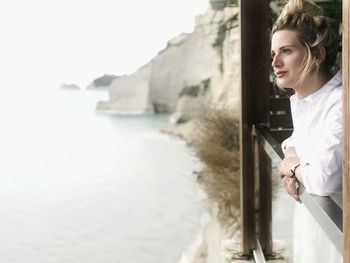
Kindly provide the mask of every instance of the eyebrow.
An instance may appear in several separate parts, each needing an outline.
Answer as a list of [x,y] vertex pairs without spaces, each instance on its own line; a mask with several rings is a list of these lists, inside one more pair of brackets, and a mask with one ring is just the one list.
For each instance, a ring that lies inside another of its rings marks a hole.
[[[293,44],[289,45],[286,45],[282,46],[277,50],[283,50],[281,49],[292,47],[296,47],[296,45],[291,45]],[[274,51],[272,50],[270,51],[271,55]]]

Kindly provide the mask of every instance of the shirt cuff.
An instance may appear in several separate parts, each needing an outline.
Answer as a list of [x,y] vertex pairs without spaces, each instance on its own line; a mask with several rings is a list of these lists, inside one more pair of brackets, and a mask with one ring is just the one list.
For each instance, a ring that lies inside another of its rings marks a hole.
[[293,141],[291,137],[289,137],[283,141],[281,145],[281,147],[284,154],[286,150],[286,149],[292,146],[294,146],[294,145]]
[[301,160],[300,163],[300,172],[304,187],[305,187],[305,191],[309,193],[311,192],[311,187],[308,180],[308,176],[307,176],[309,172],[308,169],[309,171],[308,167],[310,164]]

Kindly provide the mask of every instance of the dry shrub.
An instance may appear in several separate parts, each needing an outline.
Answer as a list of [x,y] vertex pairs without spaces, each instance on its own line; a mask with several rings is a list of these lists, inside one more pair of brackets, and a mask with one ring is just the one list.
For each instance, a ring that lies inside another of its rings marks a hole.
[[192,146],[196,154],[205,166],[198,174],[198,181],[210,200],[214,201],[218,207],[218,217],[221,223],[226,227],[237,229],[236,228],[239,224],[240,193],[239,140],[239,122],[231,110],[224,109],[216,110],[212,109],[206,111],[197,121],[196,129],[195,133],[196,135],[192,142]]

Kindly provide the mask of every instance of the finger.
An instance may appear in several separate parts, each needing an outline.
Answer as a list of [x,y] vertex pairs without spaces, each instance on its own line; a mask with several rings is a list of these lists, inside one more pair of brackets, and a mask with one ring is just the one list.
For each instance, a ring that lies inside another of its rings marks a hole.
[[293,190],[290,178],[286,177],[285,176],[284,183],[285,183],[284,185],[287,193],[293,197],[295,194]]
[[292,188],[294,190],[292,190],[293,192],[293,196],[296,201],[301,202],[300,198],[299,197],[299,190],[298,183],[293,177],[293,182],[294,180]]
[[292,178],[288,177],[288,188],[290,195],[294,196],[292,197],[298,196],[298,191],[296,187],[296,182],[294,178]]
[[286,175],[283,179],[283,185],[287,193],[294,199],[298,202],[302,202],[301,201],[299,197],[298,188],[296,184],[297,183],[295,179],[287,176]]
[[301,203],[301,201],[299,195],[294,195],[296,196],[293,196],[296,201],[300,203]]
[[295,180],[295,184],[296,194],[296,198],[295,196],[296,202],[297,200],[300,204],[301,202],[299,190],[300,188],[299,187],[299,182],[298,184],[297,180]]
[[288,184],[289,181],[287,180],[290,179],[286,176],[284,176],[282,180],[284,188],[285,188],[288,193],[288,187],[289,189]]

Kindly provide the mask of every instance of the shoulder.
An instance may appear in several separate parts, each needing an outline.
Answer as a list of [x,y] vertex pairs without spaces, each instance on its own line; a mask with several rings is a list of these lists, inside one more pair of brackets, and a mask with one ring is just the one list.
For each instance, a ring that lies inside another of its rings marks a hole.
[[327,97],[329,97],[326,99],[330,102],[338,103],[342,103],[342,97],[343,93],[342,84],[342,76],[340,71],[339,70],[327,84],[331,88]]
[[326,101],[323,108],[324,116],[325,123],[330,127],[336,128],[337,129],[341,129],[342,127],[343,107],[342,108],[343,103],[342,88],[338,87],[334,89],[326,96]]
[[342,107],[343,95],[342,86],[337,86],[339,87],[336,87],[329,92],[326,97],[326,103],[329,107],[338,106]]

